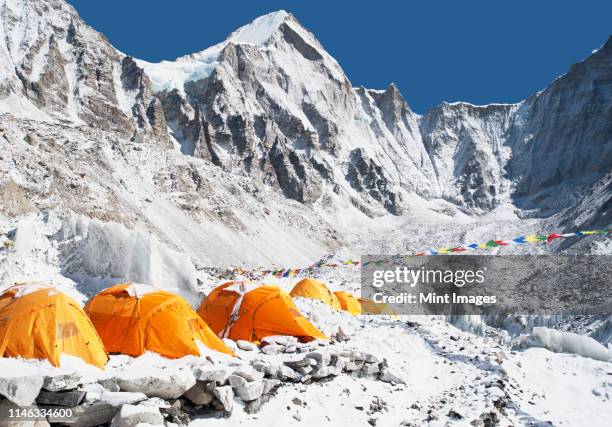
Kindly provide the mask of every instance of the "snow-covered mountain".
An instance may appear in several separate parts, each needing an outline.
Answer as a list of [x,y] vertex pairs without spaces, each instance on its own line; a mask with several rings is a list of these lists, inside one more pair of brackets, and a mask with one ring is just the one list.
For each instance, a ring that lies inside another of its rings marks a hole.
[[[539,230],[552,227],[600,226],[609,224],[612,170],[612,39],[541,92],[520,103],[477,106],[465,103],[443,104],[422,115],[415,114],[393,83],[385,91],[354,87],[337,62],[291,14],[281,11],[262,16],[231,34],[225,41],[174,61],[151,63],[127,56],[82,21],[73,7],[60,0],[0,0],[0,143],[0,184],[5,233],[15,229],[17,216],[37,215],[64,272],[98,277],[110,271],[110,275],[151,278],[151,258],[164,269],[176,269],[176,253],[190,265],[303,265],[329,253],[358,255],[368,251],[411,251],[492,233]],[[147,261],[138,258],[145,248]],[[137,240],[134,246],[120,243]]]

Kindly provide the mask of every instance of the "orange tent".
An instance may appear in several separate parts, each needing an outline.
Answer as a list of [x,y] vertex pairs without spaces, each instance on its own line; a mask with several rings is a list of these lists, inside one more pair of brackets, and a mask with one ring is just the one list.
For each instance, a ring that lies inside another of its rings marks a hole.
[[290,293],[290,296],[295,297],[301,297],[319,300],[331,306],[337,310],[341,310],[341,305],[336,296],[328,288],[323,282],[310,278],[304,278],[296,284]]
[[362,314],[376,314],[389,315],[395,318],[398,318],[397,313],[390,307],[386,304],[382,303],[377,303],[370,299],[363,298],[359,298],[358,301],[361,305],[361,310]]
[[242,282],[229,282],[215,288],[202,303],[198,309],[198,313],[217,335],[235,340],[245,340],[256,342],[269,335],[289,335],[297,337],[303,341],[309,341],[316,338],[323,339],[328,339],[301,314],[289,295],[276,286],[264,285]]
[[351,294],[345,291],[337,291],[333,293],[337,298],[341,306],[341,309],[350,313],[354,315],[359,315],[361,312],[361,304],[358,299]]
[[169,358],[177,358],[189,355],[202,355],[197,340],[209,348],[227,354],[233,354],[202,320],[186,301],[178,295],[147,285],[129,283],[116,285],[100,292],[85,307],[108,352],[138,356],[147,351],[152,351]]
[[89,319],[75,300],[49,285],[35,282],[13,285],[0,295],[0,357],[16,357],[46,359],[54,366],[59,366],[62,353],[82,358],[87,363],[103,368],[108,360],[103,344]]

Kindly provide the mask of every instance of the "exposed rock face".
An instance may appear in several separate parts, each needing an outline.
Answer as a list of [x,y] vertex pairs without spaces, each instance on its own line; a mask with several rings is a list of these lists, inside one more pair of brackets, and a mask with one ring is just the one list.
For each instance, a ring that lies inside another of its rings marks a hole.
[[[225,42],[168,63],[152,64],[126,56],[112,47],[104,37],[83,23],[74,9],[61,0],[0,0],[0,71],[4,77],[0,83],[0,141],[9,148],[0,155],[0,210],[10,217],[36,211],[59,209],[103,221],[144,228],[170,247],[206,263],[303,264],[351,243],[351,237],[332,216],[347,209],[356,216],[409,215],[411,211],[426,210],[429,201],[454,215],[460,211],[474,218],[503,204],[513,204],[519,215],[535,217],[555,216],[554,223],[569,227],[608,225],[610,209],[612,45],[611,41],[540,92],[520,104],[477,106],[464,103],[442,104],[419,117],[393,84],[383,91],[353,87],[338,63],[293,16],[283,11],[266,15],[232,33]],[[58,244],[68,259],[75,243]],[[66,264],[67,274],[83,270]],[[272,240],[275,248],[272,261],[269,249]],[[241,255],[229,260],[239,246]]]

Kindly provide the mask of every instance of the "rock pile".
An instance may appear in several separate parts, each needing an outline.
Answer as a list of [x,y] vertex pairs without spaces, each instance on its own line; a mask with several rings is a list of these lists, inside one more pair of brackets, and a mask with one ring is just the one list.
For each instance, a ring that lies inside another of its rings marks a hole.
[[152,368],[142,372],[122,372],[116,376],[95,381],[84,379],[77,373],[43,377],[29,376],[0,378],[0,410],[29,405],[37,405],[42,408],[71,408],[69,420],[51,415],[37,420],[36,426],[46,426],[50,423],[69,423],[75,427],[86,427],[109,423],[114,427],[127,427],[142,423],[175,427],[188,424],[193,417],[215,414],[228,417],[237,405],[249,413],[256,413],[284,383],[309,383],[329,380],[343,373],[353,376],[399,384],[405,382],[388,367],[386,360],[380,360],[372,354],[315,343],[304,344],[291,337],[272,337],[265,340],[259,354],[254,354],[259,348],[253,344],[239,341],[236,346],[244,351],[253,352],[256,359],[223,365],[204,360],[178,367]]

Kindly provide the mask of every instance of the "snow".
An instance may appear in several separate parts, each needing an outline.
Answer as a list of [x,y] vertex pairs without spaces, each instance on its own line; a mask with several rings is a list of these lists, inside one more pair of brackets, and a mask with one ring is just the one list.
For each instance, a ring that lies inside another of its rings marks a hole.
[[570,353],[579,355],[602,361],[608,361],[612,362],[612,352],[594,339],[590,337],[576,334],[571,332],[560,331],[544,327],[534,327],[532,333],[533,337],[546,348],[552,351],[557,352]]
[[151,79],[154,92],[170,91],[177,88],[182,93],[186,82],[201,80],[208,77],[217,64],[218,56],[228,43],[242,44],[263,45],[284,21],[289,16],[287,12],[281,10],[260,17],[235,31],[223,42],[210,47],[200,52],[178,58],[174,61],[162,61],[158,63],[152,63],[137,59],[137,64],[144,69],[146,73]]

